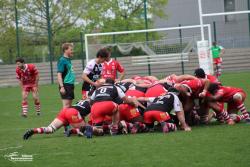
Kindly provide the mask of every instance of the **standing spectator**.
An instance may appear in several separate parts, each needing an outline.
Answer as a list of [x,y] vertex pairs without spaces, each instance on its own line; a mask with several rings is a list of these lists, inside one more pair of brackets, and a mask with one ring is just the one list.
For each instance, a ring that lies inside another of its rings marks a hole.
[[17,64],[16,71],[16,77],[20,82],[20,86],[22,90],[22,114],[20,114],[24,117],[27,117],[28,109],[28,102],[27,100],[29,92],[31,91],[33,96],[35,107],[37,115],[40,115],[40,102],[38,92],[39,73],[35,65],[33,64],[25,64],[25,62],[23,58],[17,58],[16,61],[16,66]]
[[225,49],[221,46],[217,45],[217,43],[215,42],[213,42],[213,45],[211,49],[213,58],[215,73],[217,78],[221,76],[221,68],[222,60],[221,56],[225,53]]
[[[107,59],[106,60],[103,64],[102,74],[102,78],[106,79],[109,78],[114,79],[112,80],[120,81],[124,78],[125,74],[125,71],[123,67],[119,62],[120,61],[115,60],[111,58],[111,50],[109,47],[107,50],[109,54],[108,55]],[[117,70],[120,74],[121,73],[120,77],[117,79],[116,80]]]
[[75,75],[71,61],[71,59],[70,59],[73,55],[73,44],[69,43],[64,43],[62,46],[63,55],[62,55],[58,61],[57,66],[57,77],[59,85],[59,91],[62,99],[63,107],[63,108],[67,108],[71,106],[72,105],[72,101],[74,98],[74,89]]

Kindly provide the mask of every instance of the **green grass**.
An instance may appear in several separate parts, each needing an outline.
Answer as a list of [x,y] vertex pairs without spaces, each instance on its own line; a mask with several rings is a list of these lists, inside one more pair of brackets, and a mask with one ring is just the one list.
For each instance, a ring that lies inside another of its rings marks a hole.
[[[39,135],[33,136],[29,141],[22,141],[22,135],[28,128],[46,126],[54,119],[61,106],[61,103],[58,92],[57,86],[44,85],[40,87],[40,94],[42,105],[42,116],[37,117],[34,111],[33,103],[30,99],[30,110],[28,119],[20,118],[20,105],[21,99],[20,88],[0,88],[0,104],[1,108],[0,115],[0,167],[15,166],[73,166],[95,166],[118,167],[122,166],[126,167],[135,166],[151,167],[170,166],[174,167],[177,166],[183,167],[187,166],[196,167],[196,166],[221,167],[225,166],[229,167],[233,166],[238,167],[249,166],[250,160],[250,125],[242,123],[234,126],[220,125],[214,125],[198,127],[194,127],[192,132],[188,133],[183,132],[179,132],[167,134],[157,133],[144,134],[109,137],[111,136],[101,137],[95,137],[89,140],[79,137],[75,137],[65,138],[61,129],[53,135]],[[229,85],[241,87],[249,94],[250,90],[250,72],[243,73],[225,74],[222,78],[224,85]],[[7,154],[18,151],[21,154],[28,154],[33,155],[33,162],[11,162],[3,157]],[[80,85],[76,86],[77,97],[80,98]],[[245,105],[250,109],[250,103],[248,98]]]

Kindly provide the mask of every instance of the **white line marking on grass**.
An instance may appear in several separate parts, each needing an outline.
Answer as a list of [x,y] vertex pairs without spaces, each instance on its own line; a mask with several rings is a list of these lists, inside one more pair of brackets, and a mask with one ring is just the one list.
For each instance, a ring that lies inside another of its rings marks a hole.
[[24,146],[20,145],[18,146],[12,147],[0,148],[0,151],[8,150],[9,149],[13,149],[22,148]]

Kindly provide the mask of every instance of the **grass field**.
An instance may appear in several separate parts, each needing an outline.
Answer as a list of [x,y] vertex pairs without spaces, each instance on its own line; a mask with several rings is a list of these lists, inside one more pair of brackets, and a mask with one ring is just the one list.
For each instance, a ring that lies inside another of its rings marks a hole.
[[[46,166],[68,166],[87,166],[92,167],[96,166],[117,167],[128,167],[132,166],[139,167],[158,167],[163,166],[168,167],[175,167],[177,166],[184,167],[188,166],[193,167],[199,166],[216,167],[245,167],[250,166],[250,125],[242,123],[232,126],[214,124],[209,126],[194,127],[192,132],[179,132],[167,134],[156,133],[108,137],[95,137],[89,140],[81,137],[75,137],[65,138],[61,129],[53,135],[39,135],[33,136],[29,141],[22,141],[22,135],[28,128],[46,126],[53,120],[60,108],[61,104],[56,85],[46,85],[40,87],[40,94],[42,105],[42,114],[39,118],[35,114],[32,100],[30,103],[30,112],[27,119],[20,117],[20,103],[21,97],[20,92],[20,88],[0,88],[0,125],[0,167],[15,166],[35,167]],[[225,74],[222,78],[223,85],[228,85],[242,87],[249,95],[250,91],[250,72],[243,73]],[[33,162],[12,162],[5,158],[4,156],[17,151],[19,155],[25,154],[28,155],[33,155]],[[80,97],[80,85],[77,85],[76,90],[78,98]],[[248,97],[245,103],[248,109],[250,108],[250,102]]]

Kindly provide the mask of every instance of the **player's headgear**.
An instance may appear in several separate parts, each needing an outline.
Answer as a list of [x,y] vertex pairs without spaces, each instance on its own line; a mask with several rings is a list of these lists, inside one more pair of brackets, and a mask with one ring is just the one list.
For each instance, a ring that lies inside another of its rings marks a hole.
[[208,92],[212,93],[210,94],[215,94],[219,88],[219,84],[215,83],[211,83],[208,88]]
[[194,74],[196,77],[201,78],[205,78],[206,76],[205,71],[201,68],[197,68],[196,70],[195,68]]

